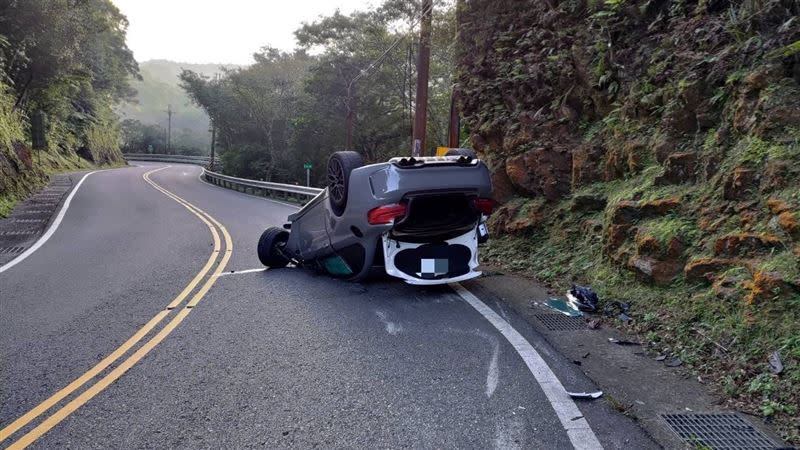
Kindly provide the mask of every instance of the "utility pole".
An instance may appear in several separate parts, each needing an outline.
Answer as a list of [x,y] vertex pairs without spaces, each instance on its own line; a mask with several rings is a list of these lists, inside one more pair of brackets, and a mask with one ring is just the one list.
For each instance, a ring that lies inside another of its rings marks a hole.
[[353,150],[353,132],[356,110],[356,106],[353,94],[354,89],[352,84],[355,79],[349,83],[347,89],[347,95],[346,106],[347,110],[346,121],[346,145],[345,150]]
[[[460,118],[458,106],[458,92],[454,83],[451,93],[450,113],[448,131],[448,148],[456,148],[460,147]],[[456,30],[454,38],[458,44],[461,14],[460,14],[463,10],[463,0],[456,0]]]
[[173,114],[173,112],[171,109],[171,105],[168,105],[168,111],[167,109],[168,118],[167,139],[166,153],[169,154],[171,153],[171,118]]
[[450,113],[448,132],[448,148],[458,148],[460,145],[460,120],[457,102],[457,93],[454,86],[451,96]]
[[214,163],[215,165],[215,142],[216,128],[212,119],[211,124],[211,137],[210,160],[210,170],[213,171],[215,170]]
[[412,145],[412,156],[417,157],[422,156],[426,143],[426,134],[428,91],[430,57],[432,10],[432,0],[423,0],[422,5],[422,18],[420,30],[420,40],[417,64],[417,85],[415,110]]

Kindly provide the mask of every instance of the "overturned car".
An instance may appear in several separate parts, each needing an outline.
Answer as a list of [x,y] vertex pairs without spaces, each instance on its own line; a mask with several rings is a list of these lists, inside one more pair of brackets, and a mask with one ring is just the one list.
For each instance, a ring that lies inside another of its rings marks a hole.
[[371,274],[383,272],[412,284],[429,285],[466,280],[478,276],[478,244],[488,239],[485,221],[492,212],[491,183],[488,168],[468,149],[452,149],[444,157],[397,157],[383,163],[364,165],[358,152],[346,151],[336,152],[329,159],[327,170],[328,186],[300,210],[288,217],[288,222],[283,228],[273,227],[264,231],[258,243],[258,257],[264,265],[271,268],[283,267],[290,263],[321,269],[333,275],[359,281]]

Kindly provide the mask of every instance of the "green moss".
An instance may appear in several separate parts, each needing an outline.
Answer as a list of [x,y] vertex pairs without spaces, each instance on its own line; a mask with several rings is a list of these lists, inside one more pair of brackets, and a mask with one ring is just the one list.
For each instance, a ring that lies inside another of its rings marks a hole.
[[800,156],[800,150],[794,146],[788,146],[769,141],[753,136],[749,136],[740,140],[734,150],[736,152],[734,161],[738,164],[756,167],[760,167],[768,160],[792,159]]
[[689,244],[695,241],[699,234],[699,232],[694,221],[683,217],[671,216],[661,218],[651,219],[639,223],[639,228],[647,234],[653,237],[663,246],[669,243],[675,237],[681,238],[685,243]]
[[4,84],[0,83],[0,147],[5,151],[10,152],[15,141],[19,141],[24,139],[24,132],[23,123],[24,119],[19,112],[13,110],[13,97],[8,93],[7,88]]
[[788,58],[797,54],[800,53],[800,39],[784,47],[771,51],[768,55],[769,58]]
[[777,272],[781,274],[784,279],[795,280],[800,280],[800,259],[791,252],[787,250],[771,255],[759,264],[758,269],[762,271],[771,272]]

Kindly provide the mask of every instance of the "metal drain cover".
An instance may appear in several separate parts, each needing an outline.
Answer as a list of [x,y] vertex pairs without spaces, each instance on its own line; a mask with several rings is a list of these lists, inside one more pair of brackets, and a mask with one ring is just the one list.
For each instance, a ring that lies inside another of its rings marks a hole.
[[673,431],[682,439],[694,448],[705,447],[716,450],[739,449],[743,450],[758,449],[775,449],[779,446],[745,420],[735,413],[708,414],[704,413],[663,414],[662,416]]
[[550,331],[578,331],[587,330],[588,328],[586,324],[582,318],[571,317],[561,314],[551,314],[536,314],[535,317],[540,322]]

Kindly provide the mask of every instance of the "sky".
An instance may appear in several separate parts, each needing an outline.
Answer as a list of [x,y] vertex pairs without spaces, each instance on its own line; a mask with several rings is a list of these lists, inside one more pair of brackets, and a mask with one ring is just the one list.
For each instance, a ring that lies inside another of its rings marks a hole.
[[287,51],[295,47],[294,31],[303,22],[312,22],[321,15],[330,15],[338,8],[345,14],[357,9],[366,9],[375,4],[373,0],[139,0],[111,0],[126,15],[130,23],[127,35],[127,42],[137,61],[141,62],[152,59],[167,59],[179,62],[245,64],[252,64],[252,54],[263,46],[269,45]]

